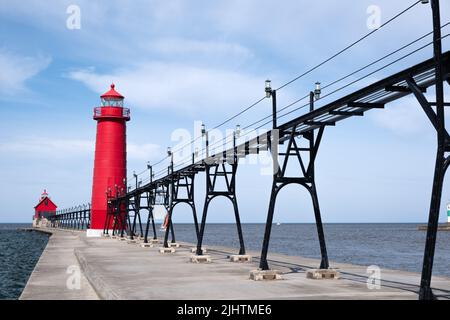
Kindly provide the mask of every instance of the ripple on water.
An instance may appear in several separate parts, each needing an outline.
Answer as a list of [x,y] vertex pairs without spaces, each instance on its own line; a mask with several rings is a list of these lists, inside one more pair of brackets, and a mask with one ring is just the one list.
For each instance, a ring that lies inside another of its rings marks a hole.
[[18,299],[26,284],[28,279],[48,241],[48,235],[36,232],[19,231],[18,228],[30,227],[30,224],[0,224],[0,299]]

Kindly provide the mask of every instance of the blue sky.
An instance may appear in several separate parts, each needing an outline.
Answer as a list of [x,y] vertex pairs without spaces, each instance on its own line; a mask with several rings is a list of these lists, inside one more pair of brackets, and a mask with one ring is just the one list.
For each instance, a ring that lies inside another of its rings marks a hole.
[[[46,188],[57,205],[63,208],[90,201],[95,131],[92,108],[99,104],[99,95],[107,90],[112,80],[132,111],[132,119],[128,124],[128,172],[144,170],[147,161],[154,162],[163,157],[167,146],[178,144],[170,138],[178,128],[194,132],[194,121],[203,121],[210,128],[264,95],[264,81],[269,77],[276,88],[370,31],[367,24],[369,6],[376,4],[380,9],[382,23],[414,1],[304,1],[284,0],[276,2],[262,0],[192,1],[8,1],[2,0],[0,7],[0,107],[4,118],[0,130],[0,188],[5,199],[0,216],[2,222],[29,222],[40,193]],[[317,184],[324,222],[418,222],[427,220],[436,144],[433,130],[415,99],[408,97],[389,105],[386,110],[370,111],[365,117],[346,121],[326,130],[316,165]],[[279,105],[284,106],[307,93],[317,81],[328,83],[431,31],[430,5],[418,5],[409,12],[379,31],[352,50],[279,92]],[[261,174],[261,166],[243,163],[238,172],[238,199],[243,222],[265,222],[272,177]],[[281,192],[277,205],[275,220],[286,222],[313,222],[312,207],[305,190],[291,186]],[[432,51],[429,47],[331,97],[325,103],[410,65],[431,57]],[[238,123],[243,126],[270,113],[270,101],[266,100],[221,130],[232,129]],[[233,222],[232,206],[222,199],[212,204],[209,222]],[[81,11],[81,28],[72,30],[66,27],[68,5],[77,4]],[[201,212],[204,194],[204,175],[197,176],[197,210]],[[191,217],[186,208],[181,207],[174,215],[175,222],[191,222]],[[450,197],[447,177],[443,194],[441,221],[446,220],[444,207]],[[450,21],[450,3],[442,1],[442,22]],[[426,37],[416,48],[432,40]],[[448,27],[443,29],[444,35],[450,32]],[[449,49],[448,38],[443,47]]]

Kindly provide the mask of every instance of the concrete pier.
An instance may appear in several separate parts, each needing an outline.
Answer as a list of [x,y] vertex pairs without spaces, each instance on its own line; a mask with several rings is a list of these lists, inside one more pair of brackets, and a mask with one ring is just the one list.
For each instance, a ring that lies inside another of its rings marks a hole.
[[[438,225],[438,231],[450,231],[450,223],[443,223]],[[419,227],[418,225],[418,230],[421,231],[427,231],[428,227],[427,225],[420,225]]]
[[[48,243],[34,269],[19,299],[24,300],[31,299],[35,300],[46,299],[52,300],[63,299],[80,300],[78,299],[91,300],[95,300],[99,299],[95,291],[86,278],[79,265],[78,259],[75,254],[75,250],[84,245],[81,239],[85,238],[85,233],[78,231],[59,231],[47,230],[39,228],[37,232],[51,233]],[[77,269],[81,271],[80,276],[79,288],[71,288],[71,285],[67,286],[67,282],[70,281],[70,276],[78,271]]]
[[[251,262],[241,263],[232,263],[229,258],[239,250],[224,247],[208,246],[208,255],[211,259],[210,263],[191,263],[193,244],[179,242],[180,246],[173,254],[159,254],[159,247],[143,248],[138,243],[130,244],[107,238],[86,238],[85,233],[65,230],[49,230],[53,233],[20,298],[21,299],[161,299],[165,300],[202,299],[389,299],[417,299],[418,285],[420,281],[420,274],[394,270],[381,269],[381,285],[379,289],[367,285],[368,274],[366,266],[330,262],[330,267],[339,271],[339,279],[309,279],[306,275],[308,270],[315,269],[320,265],[319,260],[296,257],[273,253],[269,254],[269,265],[279,272],[281,280],[271,280],[255,281],[250,279],[250,273],[258,268],[259,252],[247,251],[253,258]],[[435,294],[448,298],[450,290],[450,278],[442,277],[433,277],[433,286]],[[67,271],[78,267],[80,271],[79,289],[68,289],[68,278],[73,275]]]

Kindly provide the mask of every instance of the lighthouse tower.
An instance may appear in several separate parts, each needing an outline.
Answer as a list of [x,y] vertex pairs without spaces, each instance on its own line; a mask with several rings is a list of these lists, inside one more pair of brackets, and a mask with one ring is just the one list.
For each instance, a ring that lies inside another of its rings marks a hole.
[[[118,193],[124,192],[126,188],[126,122],[130,120],[130,113],[129,109],[123,107],[124,97],[115,90],[115,85],[111,84],[110,90],[101,96],[101,106],[94,108],[94,114],[93,118],[97,121],[97,127],[93,179],[91,211],[91,224],[90,228],[87,232],[87,236],[101,236],[105,225],[105,221],[107,213],[107,195],[113,197]],[[108,230],[112,227],[108,225]]]

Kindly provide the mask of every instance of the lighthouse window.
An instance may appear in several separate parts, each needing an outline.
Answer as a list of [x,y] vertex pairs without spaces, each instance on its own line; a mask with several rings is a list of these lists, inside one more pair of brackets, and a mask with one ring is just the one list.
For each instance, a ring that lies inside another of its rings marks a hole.
[[123,100],[115,99],[108,98],[110,99],[102,99],[102,106],[122,107],[123,107]]

